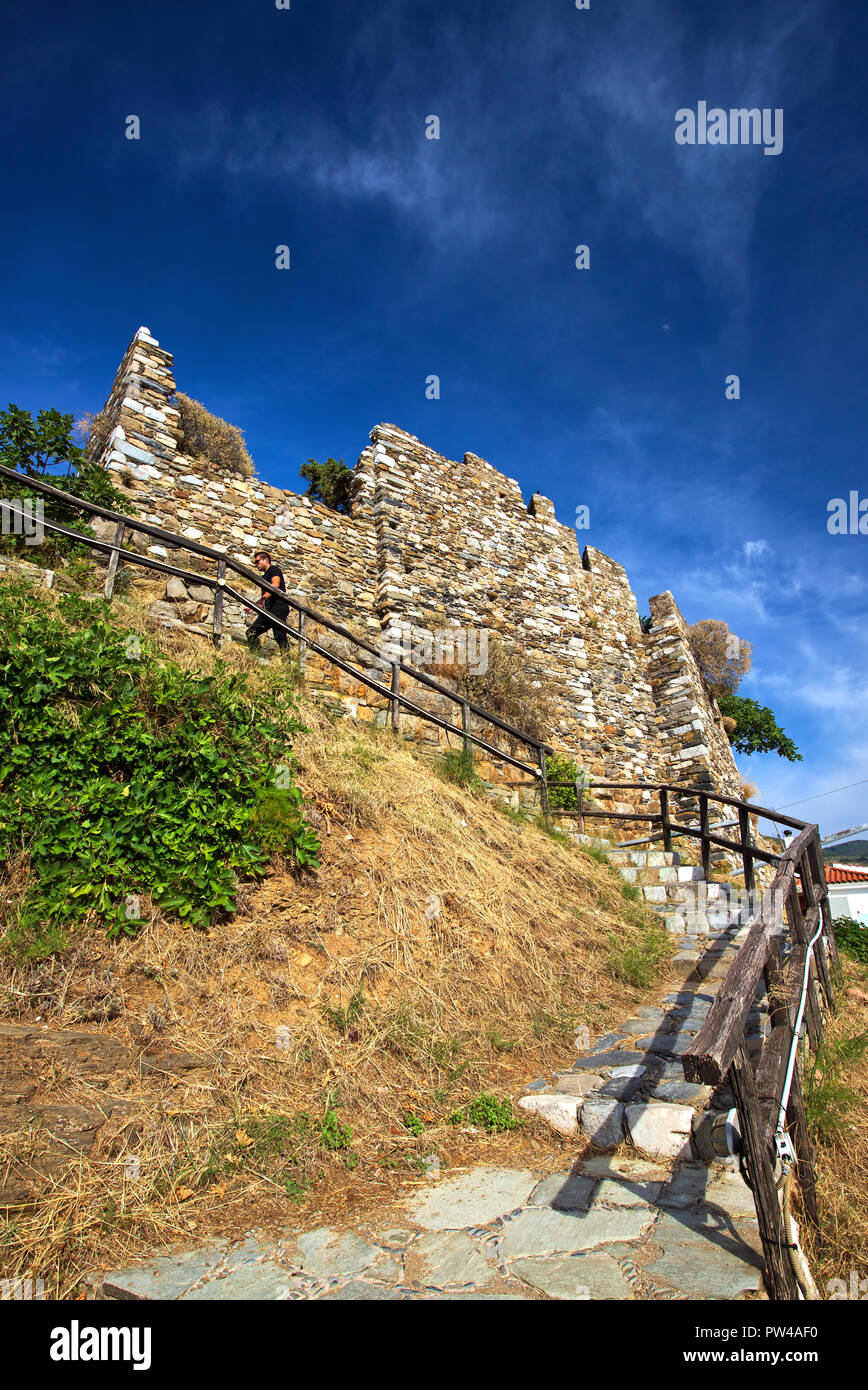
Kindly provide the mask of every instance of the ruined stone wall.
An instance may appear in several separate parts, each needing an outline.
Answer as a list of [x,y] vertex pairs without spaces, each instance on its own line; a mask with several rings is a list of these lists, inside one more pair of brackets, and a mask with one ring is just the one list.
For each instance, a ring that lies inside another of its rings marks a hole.
[[712,788],[738,798],[742,797],[742,779],[736,768],[717,702],[713,699],[701,674],[689,643],[687,625],[670,592],[650,599],[653,627],[649,639],[649,668],[657,709],[659,742],[666,750],[674,781]]
[[[522,652],[529,686],[548,686],[555,711],[549,739],[598,779],[690,781],[730,791],[740,783],[716,707],[707,696],[686,639],[686,625],[669,594],[652,600],[653,634],[642,634],[636,602],[623,567],[592,546],[580,554],[575,530],[557,522],[551,501],[536,494],[526,505],[518,484],[472,452],[451,461],[392,424],[376,426],[356,468],[356,488],[350,516],[342,516],[292,492],[218,471],[202,459],[191,461],[179,452],[179,416],[170,403],[175,388],[171,356],[142,328],[125,354],[103,414],[100,456],[128,498],[130,513],[250,564],[255,550],[268,549],[284,569],[290,593],[377,644],[398,624],[415,636],[450,628],[497,634]],[[385,719],[385,702],[358,684],[314,662],[315,678],[341,695],[358,717]],[[164,598],[155,605],[156,615],[208,630],[207,592],[177,595],[174,610]],[[185,568],[197,568],[185,551],[170,551],[137,532],[131,544]],[[243,611],[230,602],[225,613],[229,635],[243,634]],[[454,718],[456,709],[414,687],[406,693]],[[387,682],[388,663],[372,661],[368,669]],[[418,736],[437,741],[429,725],[418,724]]]

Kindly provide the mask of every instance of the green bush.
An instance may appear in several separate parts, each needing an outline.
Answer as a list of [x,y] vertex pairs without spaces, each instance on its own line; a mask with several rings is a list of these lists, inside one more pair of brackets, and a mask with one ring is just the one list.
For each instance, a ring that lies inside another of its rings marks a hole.
[[833,923],[836,941],[840,951],[861,964],[868,964],[868,928],[852,917],[835,918]]
[[516,1129],[522,1126],[523,1121],[514,1114],[511,1099],[499,1100],[494,1094],[483,1092],[476,1098],[451,1115],[449,1119],[449,1124],[473,1124],[482,1127],[489,1133],[498,1133]]
[[[73,416],[53,409],[39,411],[35,422],[30,412],[10,403],[7,411],[0,411],[0,464],[22,474],[22,483],[18,488],[8,481],[3,484],[3,494],[9,496],[14,486],[14,495],[26,500],[41,501],[47,517],[87,537],[94,535],[85,515],[75,508],[44,498],[26,485],[26,477],[38,479],[66,493],[114,511],[125,511],[128,499],[115,488],[107,471],[86,457],[84,450],[73,442]],[[46,528],[43,542],[39,547],[28,546],[23,538],[13,535],[0,537],[0,548],[20,553],[24,558],[44,564],[55,564],[64,556],[86,556],[87,552],[78,542],[55,534]]]
[[[549,783],[556,782],[587,783],[589,778],[587,773],[565,754],[555,753],[546,758],[546,770]],[[556,787],[549,787],[549,805],[552,810],[578,811],[579,803],[574,787]]]
[[353,471],[345,466],[342,459],[329,458],[322,465],[313,458],[300,468],[300,476],[310,483],[305,495],[340,513],[349,514],[352,495]]
[[290,746],[300,726],[292,698],[256,702],[243,677],[218,663],[214,676],[191,675],[163,656],[151,641],[126,631],[108,605],[67,594],[51,605],[20,584],[0,586],[0,625],[5,636],[0,662],[0,853],[24,866],[23,887],[11,904],[4,893],[8,945],[23,955],[43,956],[63,944],[66,930],[82,923],[105,926],[111,934],[134,934],[140,921],[136,899],[144,896],[191,924],[202,925],[235,910],[237,877],[260,876],[274,852],[287,853],[299,866],[316,865],[317,840],[302,816],[300,792],[292,780]]

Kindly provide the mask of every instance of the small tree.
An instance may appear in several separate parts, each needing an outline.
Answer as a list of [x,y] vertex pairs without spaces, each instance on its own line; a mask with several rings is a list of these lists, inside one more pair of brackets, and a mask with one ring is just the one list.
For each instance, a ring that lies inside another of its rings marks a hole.
[[176,392],[173,403],[180,413],[178,450],[190,459],[205,458],[220,472],[251,478],[254,472],[253,462],[246,447],[243,433],[240,429],[208,411],[206,407],[182,393]]
[[778,725],[771,709],[759,705],[757,701],[730,693],[723,693],[717,698],[721,711],[726,717],[735,721],[735,730],[730,739],[733,749],[744,754],[775,752],[790,761],[799,761],[803,760],[795,744]]
[[340,513],[349,514],[352,496],[353,471],[345,466],[344,462],[330,457],[322,465],[312,458],[300,468],[300,476],[309,482],[305,495]]
[[[64,492],[113,510],[123,510],[126,499],[113,485],[109,475],[103,467],[86,458],[83,449],[73,441],[73,416],[53,409],[39,411],[35,421],[30,412],[10,403],[8,411],[0,411],[0,463],[26,477],[37,478],[57,486]],[[82,521],[80,512],[53,500],[45,507],[54,520],[87,536],[94,534]],[[76,543],[47,532],[45,540],[48,555],[71,553]],[[20,490],[23,497],[34,499],[40,496],[23,485]],[[8,538],[15,546],[19,538]],[[56,476],[59,470],[65,470],[60,477]]]
[[752,665],[752,644],[730,632],[725,622],[716,620],[703,620],[689,627],[689,641],[698,665],[713,695],[719,699],[721,694],[735,692]]

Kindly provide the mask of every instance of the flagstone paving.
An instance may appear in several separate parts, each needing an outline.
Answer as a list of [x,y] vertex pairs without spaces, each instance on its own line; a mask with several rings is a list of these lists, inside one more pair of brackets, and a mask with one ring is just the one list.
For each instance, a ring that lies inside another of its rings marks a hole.
[[[569,1072],[532,1083],[524,1106],[564,1133],[589,1136],[595,1149],[619,1149],[618,1153],[593,1153],[557,1175],[482,1165],[437,1178],[384,1212],[382,1221],[344,1232],[325,1227],[276,1239],[254,1231],[235,1247],[222,1241],[105,1276],[96,1296],[115,1299],[200,1301],[212,1299],[400,1301],[421,1300],[738,1299],[763,1296],[761,1249],[752,1195],[732,1158],[701,1162],[711,1089],[686,1082],[680,1060],[711,1005],[719,981],[697,971],[694,981],[665,996],[659,1006],[640,1006],[624,1024],[587,1049]],[[718,1108],[732,1101],[721,1092],[713,1098]],[[634,1152],[623,1152],[624,1138],[631,1138]]]

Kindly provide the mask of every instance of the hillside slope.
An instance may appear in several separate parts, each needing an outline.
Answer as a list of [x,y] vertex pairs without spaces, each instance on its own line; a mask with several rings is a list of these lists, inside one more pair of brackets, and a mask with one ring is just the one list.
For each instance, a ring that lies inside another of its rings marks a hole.
[[[306,812],[321,838],[320,868],[302,873],[276,855],[263,882],[240,885],[237,915],[195,930],[150,905],[136,936],[109,941],[102,929],[80,927],[65,948],[41,961],[24,960],[6,937],[0,976],[4,1060],[0,1083],[0,1202],[8,1206],[2,1272],[41,1275],[57,1294],[69,1294],[85,1271],[203,1233],[231,1233],[300,1216],[305,1220],[376,1202],[422,1172],[433,1154],[446,1166],[503,1150],[543,1164],[563,1142],[530,1124],[515,1130],[511,1103],[538,1072],[564,1067],[622,1010],[648,996],[642,989],[664,970],[670,947],[655,918],[631,900],[617,873],[580,847],[531,823],[518,823],[488,798],[444,779],[442,767],[392,733],[358,725],[302,691],[295,753]],[[165,661],[207,676],[218,660],[209,644],[182,633],[156,631]],[[274,696],[275,672],[239,650],[230,659],[255,699]],[[148,628],[140,610],[117,606],[113,621],[133,633]]]

